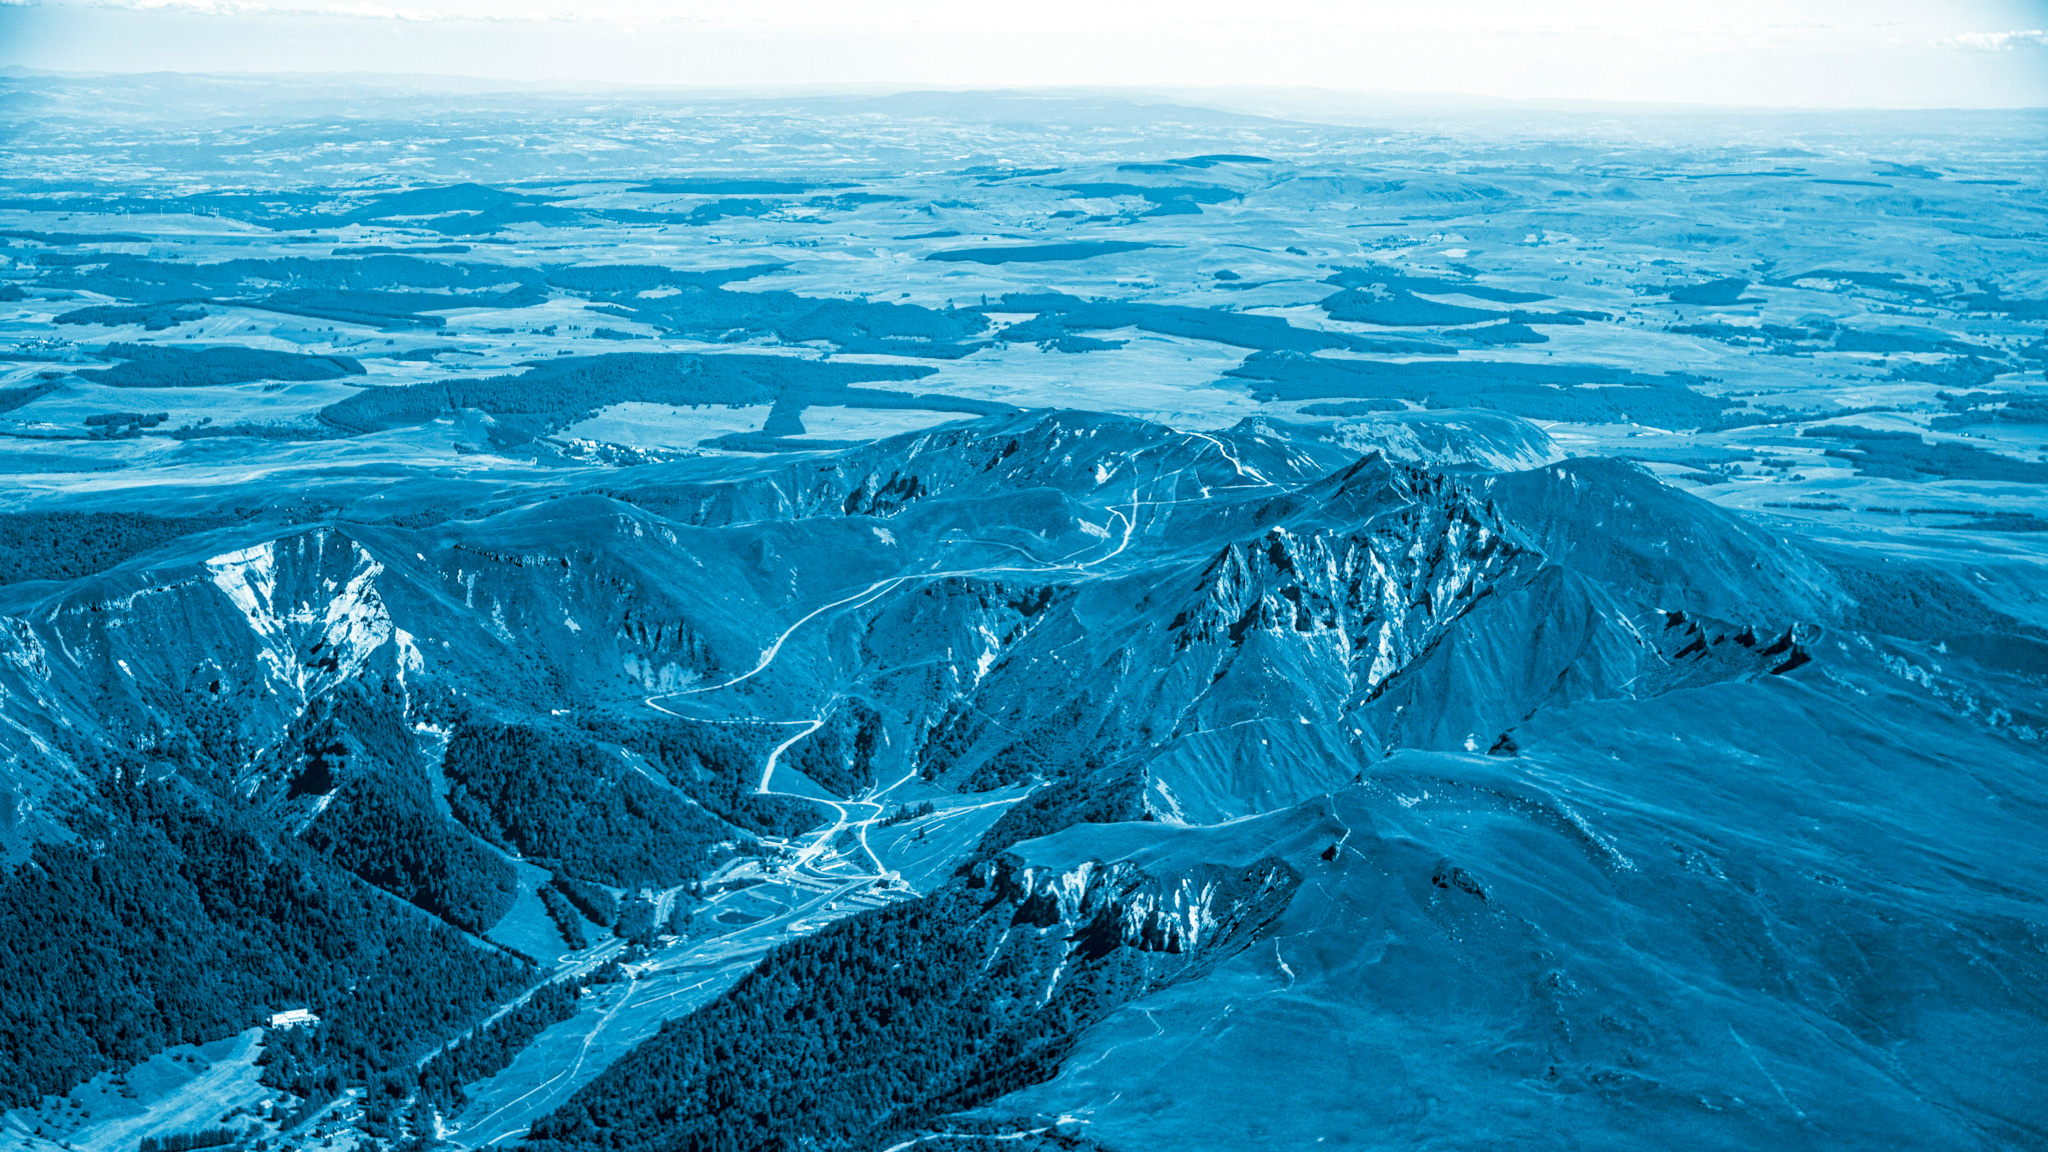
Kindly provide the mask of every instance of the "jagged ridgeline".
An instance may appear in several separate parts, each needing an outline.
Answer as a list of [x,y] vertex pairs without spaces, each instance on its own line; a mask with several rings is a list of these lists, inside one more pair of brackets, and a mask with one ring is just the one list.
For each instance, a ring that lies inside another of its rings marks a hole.
[[[1246,1073],[1324,1086],[1375,1068],[1362,1036],[1427,1037],[1446,1108],[1468,1118],[1500,1098],[1556,1100],[1560,1127],[1625,1108],[1659,1141],[1696,1122],[1718,1052],[1690,1021],[1716,1016],[1672,988],[1709,989],[1773,1067],[1817,1033],[1839,1041],[1800,1091],[1839,1086],[1832,1124],[1877,1101],[1936,1133],[1968,1086],[1898,1092],[1934,1077],[1933,1017],[1873,1013],[1910,941],[1938,940],[1922,988],[1928,1013],[1991,1003],[1987,1035],[2041,1020],[2038,947],[1978,881],[2016,817],[1952,835],[1940,861],[1904,848],[1957,821],[1955,778],[1926,749],[1959,749],[1993,789],[2035,766],[2041,631],[1944,576],[1798,547],[1610,459],[1496,471],[1543,434],[1498,411],[1389,414],[1374,433],[1409,459],[1270,421],[1204,434],[1092,413],[1030,411],[784,460],[704,459],[553,477],[435,516],[352,481],[318,517],[74,523],[117,540],[6,589],[1,674],[11,795],[4,968],[9,1099],[20,1104],[177,1041],[214,1038],[303,1003],[322,1023],[273,1039],[267,1081],[306,1097],[373,1083],[386,1121],[408,1099],[447,1108],[577,1006],[570,990],[544,989],[434,1061],[425,1058],[540,980],[538,966],[497,940],[515,920],[568,948],[614,938],[656,943],[690,886],[739,857],[788,860],[847,831],[847,854],[966,810],[987,813],[892,904],[792,934],[708,1006],[678,1017],[532,1127],[534,1148],[758,1148],[767,1137],[854,1149],[1024,1113],[1072,1113],[1103,1074],[1230,1121],[1212,1144],[1251,1139],[1220,1100],[1231,1051],[1260,1053]],[[1837,847],[1886,879],[1858,890],[1784,844],[1785,793],[1839,798]],[[565,362],[530,412],[579,410],[610,368]],[[1850,811],[1876,787],[1924,799],[1902,826],[1872,825]],[[753,388],[751,359],[725,370],[651,357],[664,379]],[[1839,995],[1823,987],[1838,947],[1889,960]],[[836,818],[879,787],[908,787],[933,809],[877,803],[873,828]],[[1579,920],[1588,909],[1641,926],[1641,947],[1622,953]],[[1153,1028],[1205,1088],[1167,1092],[1160,1074]],[[434,384],[378,421],[438,411],[464,383]],[[1302,1020],[1356,1024],[1316,1041],[1345,1055],[1319,1065]],[[1769,1134],[1797,1131],[1790,1113],[1762,1118],[1712,1099]],[[1941,691],[1899,686],[1939,651]]]

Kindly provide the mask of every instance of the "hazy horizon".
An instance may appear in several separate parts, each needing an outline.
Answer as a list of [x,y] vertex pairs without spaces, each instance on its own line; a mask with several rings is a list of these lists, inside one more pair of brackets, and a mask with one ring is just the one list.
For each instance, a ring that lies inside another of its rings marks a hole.
[[2035,0],[1850,4],[1834,0],[1718,5],[1707,18],[1690,8],[1584,0],[1535,12],[1493,0],[1463,0],[1418,12],[1383,3],[1350,5],[1294,0],[1250,13],[1229,5],[1059,4],[1018,14],[908,0],[865,6],[857,14],[807,0],[779,0],[735,12],[709,5],[590,0],[525,11],[461,0],[426,9],[292,0],[270,2],[84,3],[0,2],[0,65],[73,73],[320,73],[451,76],[525,82],[701,88],[1045,88],[1119,86],[1155,89],[1307,89],[1376,94],[1782,108],[2022,108],[2048,105],[2048,5]]

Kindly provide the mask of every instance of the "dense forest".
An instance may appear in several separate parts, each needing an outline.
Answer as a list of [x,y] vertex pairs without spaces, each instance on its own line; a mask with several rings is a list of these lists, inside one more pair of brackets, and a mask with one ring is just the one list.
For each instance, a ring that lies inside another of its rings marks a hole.
[[414,732],[406,720],[407,702],[401,689],[387,682],[346,684],[315,701],[293,724],[286,739],[273,746],[290,775],[289,794],[333,795],[301,833],[302,840],[368,882],[467,931],[481,934],[503,917],[517,894],[517,875],[512,865],[460,824],[448,818],[435,801]]
[[344,786],[302,835],[305,842],[372,884],[475,934],[485,932],[508,912],[517,893],[517,875],[512,866],[440,814],[434,807],[423,778],[387,770],[364,775]]
[[712,846],[731,835],[725,826],[673,790],[655,782],[585,734],[518,725],[466,724],[450,740],[443,767],[452,784],[449,802],[457,818],[488,839],[558,873],[622,888],[671,887],[693,878],[712,865]]
[[678,718],[622,720],[595,718],[585,721],[585,729],[599,739],[623,745],[657,764],[670,782],[687,791],[707,809],[735,826],[761,835],[792,836],[815,826],[821,817],[817,806],[790,797],[762,795],[756,791],[760,766],[769,748],[781,738],[777,729],[763,725],[705,723]]
[[857,699],[850,699],[811,735],[785,752],[786,761],[836,795],[851,796],[874,783],[874,758],[882,736],[883,720],[876,710]]
[[984,972],[984,963],[1010,925],[1011,908],[986,915],[966,889],[949,889],[925,901],[896,905],[838,922],[812,937],[778,947],[726,996],[664,1028],[530,1130],[528,1152],[575,1152],[600,1146],[618,1152],[750,1152],[757,1148],[861,1147],[937,1111],[969,1107],[1049,1075],[1077,1031],[1140,986],[1120,964],[1101,964],[1094,973],[1077,971],[1049,1004],[1031,1009],[1064,948],[1056,938],[1046,948],[1008,947]]
[[920,900],[872,910],[777,947],[724,997],[686,1017],[678,1018],[530,1129],[527,1152],[669,1152],[753,1152],[758,1149],[865,1149],[937,1115],[972,1108],[1053,1075],[1079,1032],[1124,1002],[1240,948],[1285,904],[1299,878],[1270,859],[1235,874],[1217,873],[1202,884],[1217,895],[1222,926],[1199,951],[1183,953],[1171,932],[1152,930],[1126,941],[1120,906],[1105,903],[1082,925],[1062,922],[1051,899],[978,875]]
[[30,580],[69,580],[106,570],[130,558],[181,537],[232,522],[226,519],[199,517],[168,517],[126,512],[33,512],[0,514],[0,585]]
[[175,775],[159,780],[149,766],[112,761],[93,766],[101,782],[98,809],[75,814],[81,837],[73,843],[38,843],[29,862],[0,876],[0,1082],[0,1100],[11,1106],[34,1105],[44,1093],[63,1093],[101,1070],[131,1065],[172,1044],[207,1042],[262,1022],[272,1010],[304,1004],[323,1018],[319,1027],[293,1031],[291,1051],[271,1066],[272,1083],[298,1090],[325,1080],[352,1082],[409,1060],[532,982],[534,969],[513,957],[479,945],[363,884],[294,840],[263,835],[232,809]]

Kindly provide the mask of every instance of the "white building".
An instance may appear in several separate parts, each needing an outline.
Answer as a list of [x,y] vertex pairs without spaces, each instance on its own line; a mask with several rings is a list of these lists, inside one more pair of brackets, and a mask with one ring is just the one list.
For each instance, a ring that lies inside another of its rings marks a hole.
[[288,1029],[318,1024],[320,1018],[309,1010],[304,1008],[295,1008],[271,1014],[269,1026],[274,1029]]

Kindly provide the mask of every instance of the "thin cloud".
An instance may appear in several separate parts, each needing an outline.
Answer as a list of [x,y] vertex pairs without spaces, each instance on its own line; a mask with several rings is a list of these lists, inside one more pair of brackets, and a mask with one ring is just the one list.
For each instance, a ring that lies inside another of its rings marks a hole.
[[2008,51],[2033,47],[2048,47],[2048,30],[2033,29],[1996,32],[1980,32],[1962,33],[1937,42],[1937,46],[1977,51]]
[[[564,9],[515,11],[495,8],[477,11],[397,7],[372,3],[282,4],[251,0],[99,0],[93,7],[142,12],[167,11],[226,17],[258,15],[353,19],[421,23],[460,21],[507,23],[578,22],[591,19],[578,11]],[[38,0],[0,0],[0,3],[34,3]]]

